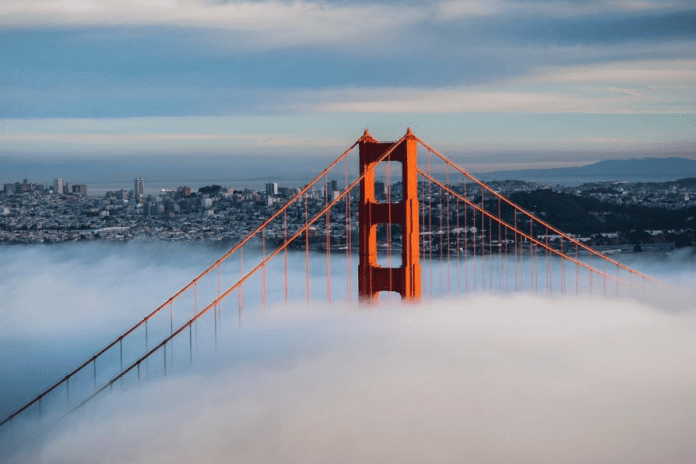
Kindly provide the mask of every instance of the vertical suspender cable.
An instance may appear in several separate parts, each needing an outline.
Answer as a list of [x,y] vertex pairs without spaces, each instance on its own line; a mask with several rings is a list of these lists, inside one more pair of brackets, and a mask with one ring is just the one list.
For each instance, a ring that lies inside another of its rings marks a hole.
[[459,198],[456,198],[455,215],[456,213],[456,242],[457,264],[457,293],[460,294],[460,231],[460,223],[459,219],[460,215],[460,202]]
[[[387,266],[389,270],[389,288],[393,290],[393,276],[392,253],[392,227],[391,204],[391,163],[387,161],[385,164],[386,182],[386,186],[387,190],[386,195],[386,200],[388,207],[387,211],[388,217],[386,228],[387,254]],[[391,298],[391,293],[387,293],[387,298]]]
[[[288,302],[288,267],[287,250],[287,246],[284,249],[284,296],[285,306]],[[283,217],[283,243],[285,244],[287,241],[287,214],[284,210]]]
[[493,284],[493,271],[492,267],[493,261],[492,255],[493,251],[492,242],[493,231],[492,224],[492,220],[490,216],[488,216],[489,240],[488,248],[489,256],[489,291],[493,292],[492,291],[493,287],[492,282]]
[[[485,261],[486,257],[485,252],[485,215],[481,213],[481,267],[482,287],[482,291],[485,290]],[[484,193],[483,189],[480,189],[481,195],[481,209],[485,211],[484,200]]]
[[[465,289],[468,294],[469,289],[468,272],[468,234],[469,230],[468,225],[468,205],[464,204],[464,255],[465,265],[464,269],[465,275]],[[468,199],[468,183],[465,177],[464,184],[464,197]]]
[[[266,303],[266,266],[264,265],[261,270],[261,293],[262,311],[266,312],[265,311]],[[266,243],[265,236],[266,232],[265,228],[262,232],[262,258],[265,259],[266,255]],[[219,295],[219,288],[218,290],[218,297]]]
[[498,288],[499,292],[502,292],[502,273],[501,275],[502,269],[502,235],[501,212],[501,202],[499,198],[498,203],[498,239],[497,243],[498,261],[498,270],[499,284]]
[[[309,227],[305,231],[305,257],[306,261],[305,265],[306,275],[306,298],[307,304],[309,304],[310,296],[310,289],[309,268],[310,264],[309,251]],[[305,227],[307,226],[309,218],[308,217],[308,194],[305,194],[304,202],[305,210]]]
[[442,203],[443,191],[440,187],[439,192],[439,227],[438,234],[439,238],[440,258],[440,284],[441,296],[444,295],[444,266],[443,262],[444,258],[443,230],[443,205]]
[[[451,292],[450,283],[451,256],[450,247],[450,197],[449,193],[445,192],[446,196],[446,232],[447,256],[447,290],[448,296]],[[446,164],[446,184],[449,189],[450,187],[449,166]]]
[[[327,287],[327,299],[328,303],[331,303],[331,265],[330,261],[331,245],[331,232],[330,213],[330,209],[327,209],[325,217],[326,225],[325,229],[326,235],[326,265]],[[328,172],[326,177],[325,198],[325,206],[328,206],[329,201],[328,190]],[[286,284],[286,303],[287,301],[287,282]],[[287,281],[287,268],[286,270],[286,283]],[[286,255],[287,257],[287,250]]]
[[[429,266],[430,288],[430,294],[431,300],[433,297],[433,280],[432,257],[433,236],[432,227],[432,183],[430,180],[428,183],[428,207],[429,241]],[[427,174],[430,175],[432,174],[432,167],[431,152],[428,150]]]
[[[239,286],[238,293],[238,321],[240,325],[242,323],[243,315],[243,284]],[[244,253],[244,249],[242,246],[240,249],[240,279],[244,274],[244,258],[243,260]]]
[[[346,222],[345,240],[346,252],[346,294],[347,300],[350,304],[352,297],[352,265],[351,261],[352,257],[351,215],[352,191],[346,195],[346,208],[345,212]],[[344,160],[345,182],[345,189],[347,189],[349,184],[348,179],[348,170],[347,159]]]

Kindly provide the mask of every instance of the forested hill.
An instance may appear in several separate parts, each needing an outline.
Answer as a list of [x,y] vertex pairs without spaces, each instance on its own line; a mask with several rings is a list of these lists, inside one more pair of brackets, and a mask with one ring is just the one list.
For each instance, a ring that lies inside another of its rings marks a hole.
[[615,204],[604,202],[591,198],[578,196],[566,193],[555,192],[549,189],[542,189],[530,192],[518,192],[511,195],[511,200],[563,231],[569,233],[588,235],[600,233],[619,232],[627,233],[634,230],[667,230],[696,229],[696,207],[674,210],[665,208]]

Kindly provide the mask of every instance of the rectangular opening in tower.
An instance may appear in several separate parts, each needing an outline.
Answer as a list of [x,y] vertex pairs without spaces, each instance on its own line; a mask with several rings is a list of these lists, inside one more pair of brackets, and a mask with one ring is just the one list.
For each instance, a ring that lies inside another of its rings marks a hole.
[[402,262],[402,233],[400,224],[392,223],[390,228],[385,222],[377,225],[376,229],[377,241],[377,265],[381,267],[390,268],[397,268],[401,266]]
[[385,161],[375,166],[374,172],[375,200],[380,203],[396,203],[402,200],[402,163]]

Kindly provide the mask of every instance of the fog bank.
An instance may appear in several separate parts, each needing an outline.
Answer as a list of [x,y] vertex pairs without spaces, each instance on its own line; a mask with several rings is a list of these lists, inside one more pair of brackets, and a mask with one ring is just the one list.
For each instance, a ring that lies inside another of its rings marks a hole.
[[526,296],[510,298],[483,296],[410,307],[351,312],[297,309],[295,314],[250,321],[234,343],[263,344],[268,337],[282,340],[261,356],[236,362],[234,352],[221,361],[218,372],[191,373],[123,392],[101,402],[97,410],[55,431],[33,457],[38,463],[119,462],[137,463],[228,462],[474,462],[507,463],[511,462],[586,463],[687,462],[696,457],[693,429],[696,424],[696,343],[693,336],[696,323],[694,314],[669,315],[636,303],[569,298],[553,300]]
[[[328,462],[632,463],[692,462],[696,457],[693,431],[696,425],[696,315],[692,290],[620,298],[592,295],[474,294],[404,306],[393,300],[372,309],[343,302],[283,305],[276,303],[259,312],[250,291],[242,325],[238,324],[235,305],[224,306],[216,355],[203,347],[212,340],[211,321],[200,323],[197,336],[201,346],[191,367],[173,369],[167,378],[154,376],[137,388],[131,380],[45,434],[26,441],[7,462],[66,463]],[[11,296],[0,308],[29,307],[31,318],[25,325],[4,312],[11,328],[0,332],[4,352],[2,389],[15,395],[16,372],[33,369],[56,348],[66,359],[42,361],[56,372],[41,372],[43,383],[57,379],[84,357],[84,336],[100,342],[115,337],[118,324],[132,323],[191,278],[198,269],[219,256],[219,250],[168,244],[122,247],[28,247],[11,250],[12,263],[34,263],[37,272],[3,270],[2,290]],[[686,283],[693,280],[693,257],[680,256],[634,263],[658,278]],[[86,292],[101,303],[91,323],[80,317]],[[16,352],[14,344],[43,338],[48,341],[32,356]],[[318,273],[312,277],[312,292],[325,291],[325,277]],[[187,353],[176,347],[177,361],[188,366]],[[134,303],[133,294],[145,299],[142,307]],[[269,269],[269,282],[279,274]],[[60,325],[61,314],[72,322]],[[32,281],[38,290],[26,292]],[[292,278],[305,282],[299,271]],[[336,255],[337,268],[346,267]]]

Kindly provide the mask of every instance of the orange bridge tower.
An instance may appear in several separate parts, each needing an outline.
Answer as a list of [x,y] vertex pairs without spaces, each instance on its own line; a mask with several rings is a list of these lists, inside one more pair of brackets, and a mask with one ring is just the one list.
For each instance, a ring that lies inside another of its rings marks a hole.
[[[377,302],[379,291],[392,291],[399,292],[404,300],[419,300],[421,293],[421,276],[419,258],[419,217],[417,155],[418,141],[409,128],[405,137],[396,143],[381,143],[376,140],[366,131],[359,144],[360,175],[364,174],[360,187],[359,224],[360,259],[358,271],[358,290],[361,301],[368,302]],[[400,162],[402,166],[402,194],[401,201],[396,203],[382,203],[377,201],[375,194],[375,167],[382,156],[390,150],[390,154],[382,161],[387,162]],[[401,225],[402,238],[402,265],[397,268],[380,267],[377,262],[377,226],[383,223],[390,227],[392,223]]]

